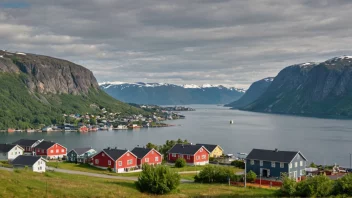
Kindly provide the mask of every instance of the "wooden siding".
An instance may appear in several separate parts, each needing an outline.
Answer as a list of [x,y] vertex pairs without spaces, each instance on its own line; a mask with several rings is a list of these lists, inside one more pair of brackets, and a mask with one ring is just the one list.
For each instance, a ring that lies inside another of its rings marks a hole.
[[[141,159],[137,159],[137,165],[139,165],[139,166],[145,163],[152,165],[157,164],[161,164],[162,160],[162,155],[155,151],[156,150],[151,150],[148,154]],[[156,158],[157,156],[157,160]],[[147,159],[149,160],[146,160]]]
[[[115,167],[115,163],[113,159],[108,156],[105,152],[102,151],[96,155],[92,157],[92,162],[94,166],[102,167],[107,168],[109,167],[113,169]],[[110,160],[110,164],[109,166],[109,162]]]
[[215,157],[213,158],[219,157],[223,155],[223,151],[219,146],[215,146],[217,147],[210,153],[210,157]]
[[174,162],[179,158],[184,158],[188,164],[207,164],[209,161],[209,154],[204,148],[200,148],[194,155],[179,154],[175,154],[175,156],[171,153],[168,154],[168,158],[170,162]]

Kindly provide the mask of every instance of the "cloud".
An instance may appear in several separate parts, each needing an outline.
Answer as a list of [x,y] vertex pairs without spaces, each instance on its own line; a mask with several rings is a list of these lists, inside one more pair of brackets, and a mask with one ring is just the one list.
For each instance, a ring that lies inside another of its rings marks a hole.
[[334,56],[345,54],[352,54],[349,44],[352,40],[352,27],[349,20],[352,16],[352,2],[345,0],[330,1],[286,0],[279,1],[269,0],[256,1],[216,0],[199,0],[191,1],[185,0],[171,1],[145,0],[141,1],[135,0],[126,1],[120,0],[66,0],[56,1],[34,0],[23,0],[15,1],[5,0],[0,5],[0,44],[3,48],[15,51],[22,51],[47,55],[67,59],[87,67],[93,71],[99,81],[119,81],[132,82],[136,81],[201,84],[205,83],[233,85],[247,88],[252,82],[270,76],[275,76],[283,68],[292,64],[310,61],[323,61]]

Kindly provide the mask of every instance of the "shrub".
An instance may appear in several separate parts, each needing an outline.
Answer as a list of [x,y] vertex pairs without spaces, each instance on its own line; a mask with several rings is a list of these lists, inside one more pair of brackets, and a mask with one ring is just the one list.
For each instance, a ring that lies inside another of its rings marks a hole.
[[247,183],[248,182],[254,182],[256,180],[257,176],[253,171],[249,171],[246,176]]
[[213,157],[209,157],[209,161],[211,162],[215,160],[215,158]]
[[211,165],[207,165],[199,174],[195,176],[195,182],[204,183],[227,183],[229,178],[232,180],[237,179],[235,180],[239,179],[234,175],[233,171],[230,167],[220,166]]
[[302,181],[297,184],[296,194],[297,196],[310,197],[325,197],[330,196],[333,190],[333,183],[334,183],[331,179],[324,175],[319,175]]
[[337,195],[342,194],[350,196],[352,196],[352,174],[347,174],[347,175],[337,180],[336,180],[334,188],[334,194]]
[[109,172],[112,172],[112,167],[111,169],[110,164],[107,169]]
[[279,191],[280,195],[285,196],[294,196],[296,193],[296,186],[297,182],[290,178],[286,175],[283,177],[282,184],[282,185]]
[[176,172],[172,171],[169,167],[161,165],[157,166],[151,166],[147,164],[144,164],[142,170],[142,171],[138,178],[138,181],[135,182],[137,189],[141,191],[142,192],[147,192],[155,194],[164,194],[168,193],[177,188],[180,183],[180,175]]
[[243,161],[239,160],[234,160],[236,161],[232,161],[231,164],[232,165],[238,168],[244,169],[245,167],[245,163]]
[[175,162],[175,167],[180,168],[185,167],[186,166],[186,162],[185,159],[181,158],[178,158]]

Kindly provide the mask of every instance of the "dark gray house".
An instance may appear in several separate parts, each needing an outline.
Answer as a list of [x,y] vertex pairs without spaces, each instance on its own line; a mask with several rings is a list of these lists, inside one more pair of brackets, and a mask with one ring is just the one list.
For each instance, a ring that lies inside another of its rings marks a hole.
[[89,158],[96,154],[96,150],[95,150],[91,148],[74,148],[76,149],[72,149],[67,155],[67,160],[68,162],[83,163],[89,163]]
[[284,173],[291,177],[291,178],[300,180],[301,176],[305,176],[305,170],[307,159],[298,151],[281,151],[277,149],[273,150],[253,149],[246,158],[246,166],[247,172],[252,171],[256,173],[259,178],[260,174],[263,177],[274,177],[279,178]]

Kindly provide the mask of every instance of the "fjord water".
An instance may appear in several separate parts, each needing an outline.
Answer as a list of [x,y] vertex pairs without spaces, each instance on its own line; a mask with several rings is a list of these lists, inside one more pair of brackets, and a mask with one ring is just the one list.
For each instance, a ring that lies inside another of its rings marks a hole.
[[[252,148],[257,148],[287,150],[300,150],[309,162],[313,162],[321,164],[332,164],[336,163],[348,167],[350,158],[349,153],[352,153],[352,120],[345,120],[325,119],[291,116],[257,113],[234,110],[230,110],[224,107],[213,105],[189,105],[197,110],[193,112],[183,112],[187,119],[182,120],[173,120],[167,122],[177,126],[165,128],[155,128],[120,131],[103,131],[87,133],[69,132],[35,133],[0,133],[0,143],[11,143],[21,138],[40,139],[52,140],[62,144],[70,149],[78,147],[92,147],[98,149],[102,149],[109,146],[114,147],[131,149],[135,146],[140,145],[144,145],[150,142],[157,144],[163,144],[166,140],[177,139],[186,139],[193,143],[203,143],[220,144],[226,152],[235,154],[239,152],[249,153]],[[230,120],[234,120],[234,124],[230,125]]]

